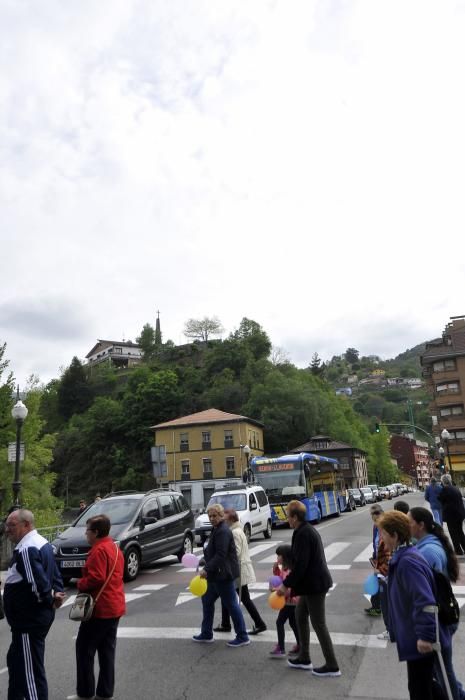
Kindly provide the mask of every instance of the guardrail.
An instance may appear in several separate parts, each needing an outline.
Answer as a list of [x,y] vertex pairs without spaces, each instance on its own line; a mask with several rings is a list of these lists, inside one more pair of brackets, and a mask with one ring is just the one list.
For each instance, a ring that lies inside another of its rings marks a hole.
[[71,523],[67,524],[61,524],[55,525],[50,527],[38,528],[38,532],[49,542],[51,542],[62,532],[66,529],[71,526]]

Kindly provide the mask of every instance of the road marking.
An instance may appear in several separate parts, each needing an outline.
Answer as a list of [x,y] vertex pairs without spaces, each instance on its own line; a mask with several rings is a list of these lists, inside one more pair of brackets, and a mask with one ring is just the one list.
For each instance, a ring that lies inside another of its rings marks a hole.
[[0,675],[5,673],[9,670],[8,669],[7,667],[4,668],[0,670]]
[[157,591],[167,587],[170,584],[144,584],[133,589],[134,592],[143,591]]
[[194,573],[198,571],[198,568],[196,567],[185,567],[187,568],[182,568],[177,571],[177,573],[185,573],[187,572]]
[[349,570],[351,569],[351,565],[337,565],[332,564],[328,565],[328,567],[329,570]]
[[[184,639],[189,639],[194,635],[199,633],[199,628],[168,628],[146,627],[125,627],[120,625],[118,629],[117,635],[119,639],[171,639],[175,640]],[[378,639],[376,635],[368,635],[360,634],[331,632],[331,638],[334,645],[341,646],[354,646],[366,648],[383,649],[387,648],[387,641]],[[253,637],[252,645],[258,642],[271,644],[276,642],[276,632],[273,630],[269,630]],[[315,635],[311,635],[310,644],[319,644]],[[219,643],[226,642],[226,637],[217,637],[216,639]]]
[[258,563],[263,564],[272,564],[276,562],[277,558],[276,554],[273,555],[260,560]]
[[[126,603],[131,602],[138,599],[149,595],[149,593],[125,593],[125,599]],[[66,598],[61,607],[62,608],[72,605],[76,597],[76,594],[70,596]],[[163,584],[165,585],[160,585],[155,588],[152,587],[150,590],[158,590],[168,585],[169,584]],[[144,588],[143,586],[140,588]]]
[[192,600],[198,597],[187,591],[182,591],[184,592],[179,593],[176,601],[175,606],[177,606],[183,604]]
[[337,556],[350,546],[352,544],[349,542],[333,542],[324,548],[325,555],[327,563],[331,561]]
[[368,563],[369,558],[373,555],[373,546],[371,542],[370,544],[366,546],[364,550],[352,561],[357,562],[361,562]]
[[453,585],[452,588],[455,595],[465,595],[465,586],[459,586]]
[[[261,553],[262,552],[267,550],[271,547],[275,547],[279,544],[281,544],[281,541],[272,541],[265,544],[259,545],[258,545],[250,549],[249,550],[249,554],[251,557]],[[273,562],[275,559],[274,557]]]

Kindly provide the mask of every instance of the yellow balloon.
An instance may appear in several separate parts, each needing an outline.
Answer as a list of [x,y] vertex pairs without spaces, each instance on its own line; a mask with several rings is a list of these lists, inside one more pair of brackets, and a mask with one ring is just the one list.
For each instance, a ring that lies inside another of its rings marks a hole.
[[207,589],[207,580],[197,575],[191,580],[189,585],[189,589],[193,595],[201,597],[206,593]]
[[272,609],[276,610],[280,610],[284,607],[286,603],[285,596],[278,596],[277,592],[272,592],[269,597],[268,600],[269,605]]

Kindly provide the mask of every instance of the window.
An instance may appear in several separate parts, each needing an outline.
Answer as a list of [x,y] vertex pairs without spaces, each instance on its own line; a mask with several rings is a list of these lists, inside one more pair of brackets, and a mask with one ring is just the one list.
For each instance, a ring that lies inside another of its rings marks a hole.
[[213,474],[212,473],[212,460],[210,459],[203,459],[203,474],[204,478],[212,478]]
[[253,503],[254,504],[256,505],[256,501],[255,497],[253,493],[252,492],[249,496],[249,510],[252,510]]
[[233,431],[228,429],[229,430],[224,430],[224,447],[227,448],[233,447]]
[[226,475],[229,476],[234,476],[235,474],[235,458],[233,457],[226,457]]
[[169,517],[176,514],[176,509],[174,501],[172,496],[167,494],[163,494],[158,497],[162,513],[164,518]]
[[181,460],[181,478],[184,479],[190,479],[190,460]]
[[445,407],[440,409],[440,414],[442,418],[447,418],[452,416],[463,415],[464,409],[463,405],[457,405],[455,406],[451,406]]
[[202,449],[211,449],[211,435],[210,431],[203,431],[202,434]]
[[449,431],[451,435],[451,439],[458,440],[465,440],[465,430],[461,430],[459,429],[457,430],[453,430]]
[[459,393],[459,382],[454,382],[442,383],[436,385],[436,392],[439,394],[444,394]]
[[181,433],[180,436],[180,451],[188,451],[189,449],[189,434],[187,433]]
[[116,354],[122,354],[122,347],[114,347],[113,349],[113,353]]
[[158,502],[156,498],[152,498],[144,505],[142,513],[144,517],[155,517],[157,520],[160,519],[160,513],[159,506]]
[[204,487],[203,489],[203,493],[204,507],[205,507],[209,504],[211,497],[215,490],[215,488],[213,487]]
[[262,507],[268,505],[268,500],[266,495],[264,491],[257,491],[255,494],[258,501],[260,507]]
[[[177,512],[182,513],[188,510],[189,510],[190,507],[186,501],[186,500],[183,495],[178,494],[174,494],[173,496]],[[190,494],[190,489],[189,491],[189,496]]]
[[190,487],[189,489],[182,489],[181,492],[184,500],[188,510],[191,506],[192,500],[192,495]]
[[452,370],[456,370],[456,359],[445,359],[447,360],[440,361],[433,363],[433,372],[439,372]]

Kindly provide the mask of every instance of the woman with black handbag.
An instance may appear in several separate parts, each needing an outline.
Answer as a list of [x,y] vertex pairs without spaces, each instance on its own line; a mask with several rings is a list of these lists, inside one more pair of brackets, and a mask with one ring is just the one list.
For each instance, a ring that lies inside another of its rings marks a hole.
[[[87,520],[86,538],[91,547],[82,578],[77,582],[78,591],[90,593],[95,602],[91,618],[87,621],[81,622],[76,641],[77,680],[76,695],[68,696],[68,700],[111,700],[114,690],[116,636],[120,617],[125,614],[126,609],[123,583],[124,559],[121,550],[109,535],[111,523],[107,515],[99,515]],[[94,657],[98,653],[100,669],[96,688],[94,673]]]

